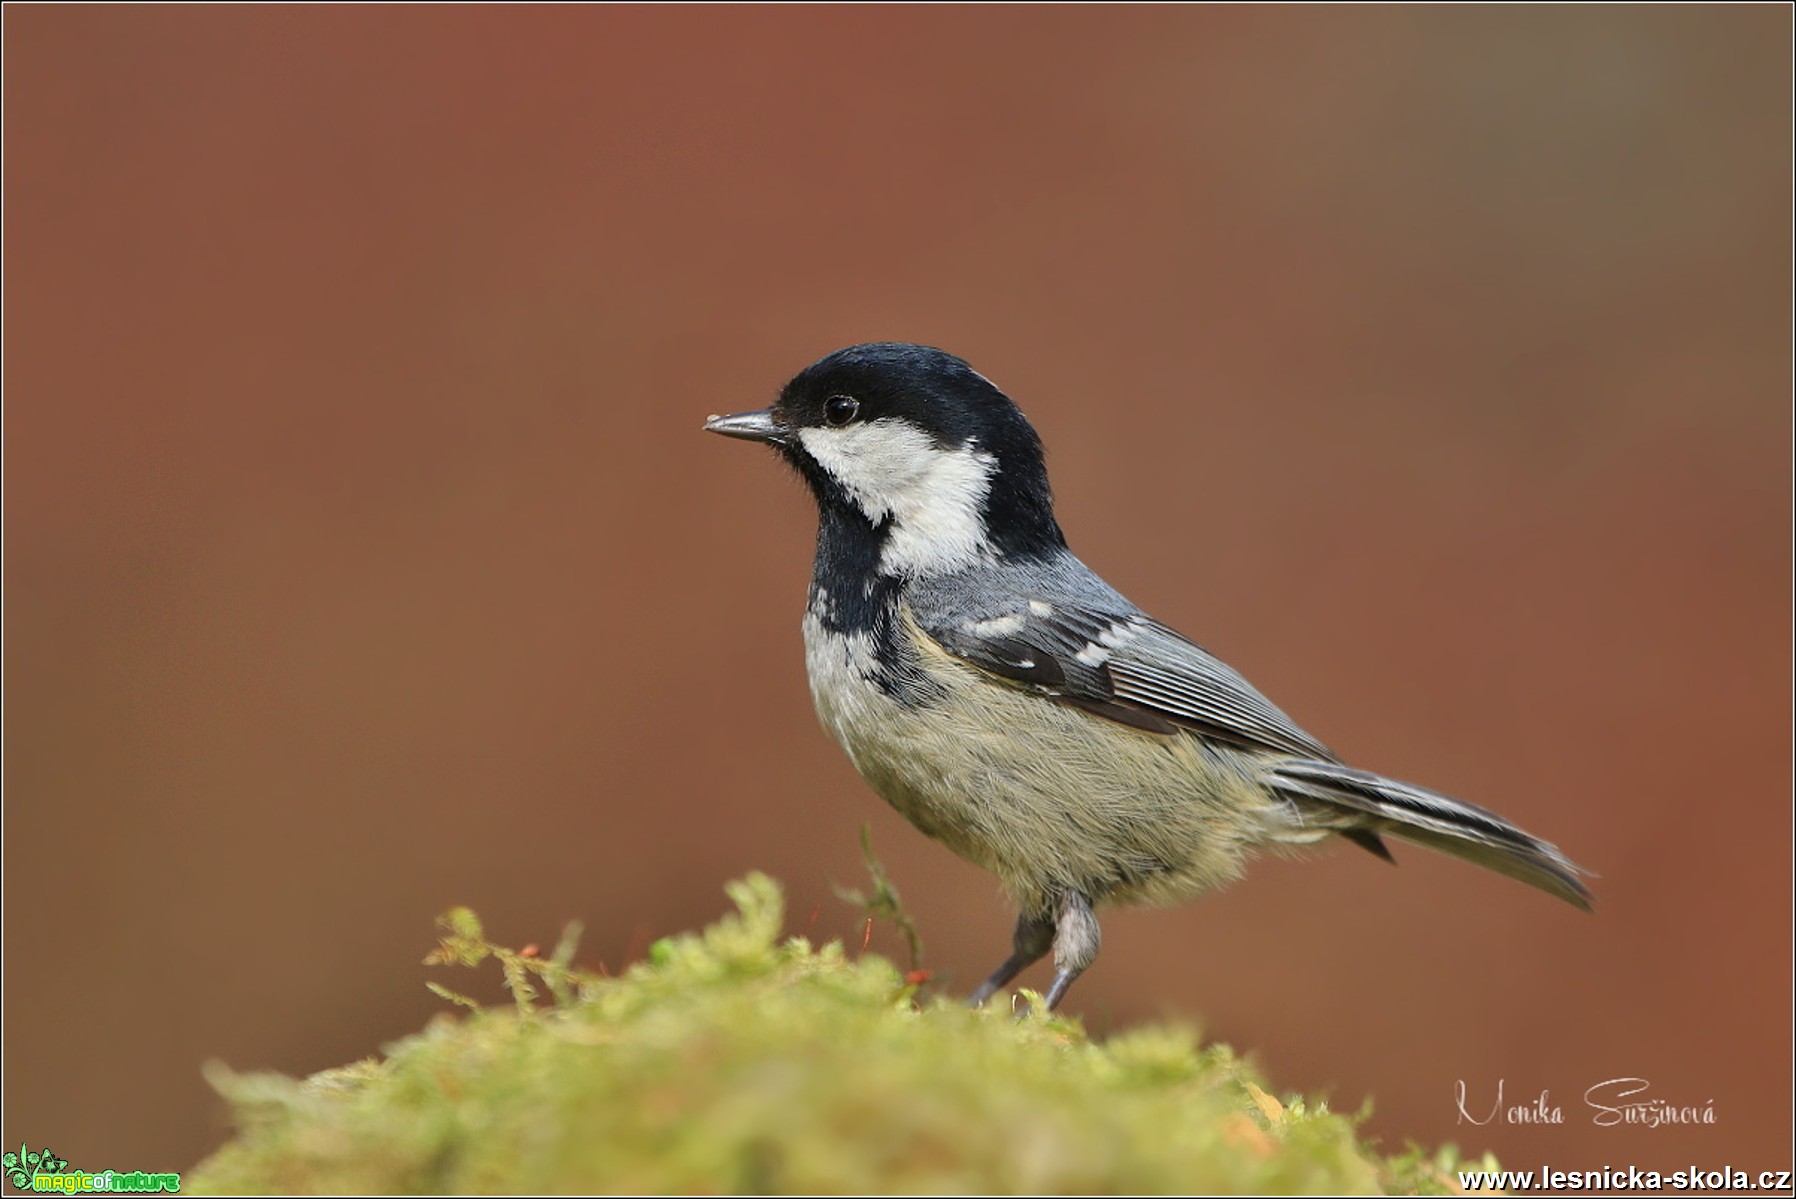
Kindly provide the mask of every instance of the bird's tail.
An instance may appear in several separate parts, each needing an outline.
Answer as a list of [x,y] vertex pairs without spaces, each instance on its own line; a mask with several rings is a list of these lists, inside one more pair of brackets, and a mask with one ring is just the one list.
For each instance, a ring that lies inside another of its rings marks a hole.
[[1592,900],[1580,876],[1586,873],[1550,843],[1537,839],[1488,810],[1409,784],[1335,763],[1310,760],[1286,760],[1272,769],[1269,782],[1281,795],[1359,817],[1341,831],[1377,852],[1383,851],[1376,835],[1385,833],[1450,854],[1536,887],[1588,911]]

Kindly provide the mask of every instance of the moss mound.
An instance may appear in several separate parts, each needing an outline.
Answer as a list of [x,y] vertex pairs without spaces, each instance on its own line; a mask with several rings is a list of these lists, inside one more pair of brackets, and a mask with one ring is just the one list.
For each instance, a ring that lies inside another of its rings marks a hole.
[[781,936],[782,899],[773,881],[755,875],[728,888],[739,911],[702,932],[659,941],[647,961],[614,980],[573,971],[571,942],[547,959],[489,944],[471,913],[451,912],[435,962],[474,964],[497,958],[516,1002],[440,1017],[375,1060],[303,1079],[213,1072],[236,1117],[239,1135],[185,1180],[193,1191],[301,1193],[578,1192],[716,1193],[955,1192],[1352,1192],[1443,1193],[1453,1188],[1450,1153],[1382,1158],[1359,1140],[1351,1121],[1319,1104],[1274,1099],[1226,1046],[1199,1047],[1189,1031],[1148,1027],[1093,1044],[1076,1023],[1036,1013],[1018,1021],[1002,1008],[974,1012],[940,999],[917,1004],[913,988],[890,962]]

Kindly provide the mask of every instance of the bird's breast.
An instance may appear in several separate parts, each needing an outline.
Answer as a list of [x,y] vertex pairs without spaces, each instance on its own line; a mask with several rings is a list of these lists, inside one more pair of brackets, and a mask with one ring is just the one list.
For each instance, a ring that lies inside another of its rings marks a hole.
[[[1241,850],[1256,838],[1257,814],[1269,803],[1249,768],[1182,734],[1170,737],[1127,728],[1001,682],[947,653],[921,630],[900,603],[891,614],[896,643],[907,661],[894,664],[873,630],[835,630],[813,609],[803,622],[807,666],[816,714],[869,785],[918,829],[995,874],[1024,902],[1066,886],[1093,896],[1170,902],[1237,875]],[[894,671],[926,680],[928,687],[894,691],[882,682]]]

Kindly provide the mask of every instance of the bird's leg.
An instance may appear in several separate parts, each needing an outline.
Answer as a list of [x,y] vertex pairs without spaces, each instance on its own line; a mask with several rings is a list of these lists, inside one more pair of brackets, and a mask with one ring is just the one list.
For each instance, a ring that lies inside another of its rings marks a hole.
[[1055,939],[1055,924],[1051,915],[1024,912],[1018,917],[1013,936],[1013,952],[975,991],[969,999],[969,1006],[981,1007],[994,993],[1008,984],[1022,971],[1047,954]]
[[1072,984],[1097,958],[1101,942],[1100,929],[1090,902],[1084,894],[1069,890],[1060,895],[1053,946],[1057,973],[1046,995],[1046,1006],[1050,1011],[1056,1008]]

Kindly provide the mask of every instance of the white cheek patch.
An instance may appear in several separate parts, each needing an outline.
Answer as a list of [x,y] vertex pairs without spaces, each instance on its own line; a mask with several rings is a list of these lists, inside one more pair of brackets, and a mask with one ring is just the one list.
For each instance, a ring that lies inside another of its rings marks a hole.
[[874,524],[890,518],[891,524],[880,562],[886,574],[932,574],[970,565],[987,547],[981,512],[996,459],[973,444],[944,450],[927,434],[906,420],[884,418],[839,428],[803,428],[797,435],[802,446],[841,486]]

